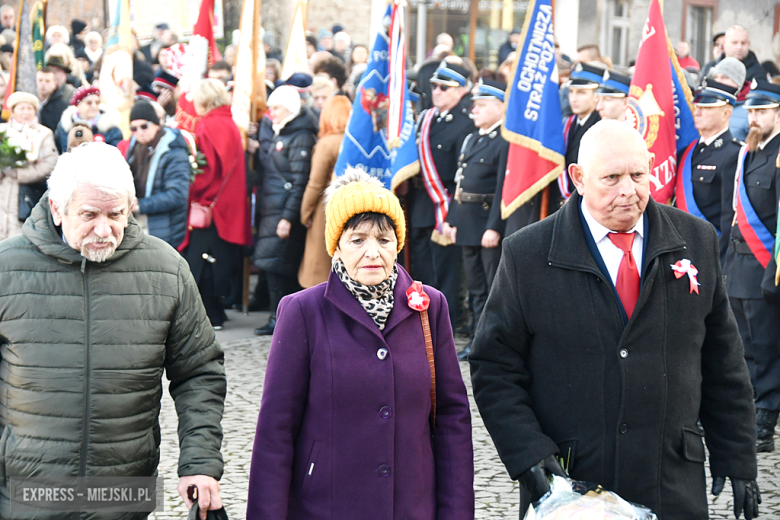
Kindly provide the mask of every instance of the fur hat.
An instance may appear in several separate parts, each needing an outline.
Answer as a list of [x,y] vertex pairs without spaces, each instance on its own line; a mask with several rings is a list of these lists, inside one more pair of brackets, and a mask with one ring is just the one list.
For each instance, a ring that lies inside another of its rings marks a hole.
[[348,168],[344,175],[332,182],[325,192],[326,206],[326,227],[325,231],[326,245],[329,255],[333,256],[336,250],[345,225],[354,216],[363,213],[377,213],[384,214],[392,220],[396,227],[396,234],[398,242],[397,250],[399,253],[405,244],[406,226],[404,214],[398,199],[391,191],[384,187],[381,181],[356,168]]
[[25,92],[20,91],[16,91],[11,94],[8,98],[7,103],[8,108],[12,111],[15,106],[20,103],[25,102],[29,103],[33,105],[36,111],[38,110],[40,103],[38,99],[35,95]]

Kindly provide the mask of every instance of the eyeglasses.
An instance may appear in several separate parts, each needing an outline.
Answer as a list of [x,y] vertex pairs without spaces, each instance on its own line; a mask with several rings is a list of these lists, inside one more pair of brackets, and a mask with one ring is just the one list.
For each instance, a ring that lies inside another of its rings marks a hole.
[[443,92],[447,91],[450,87],[449,85],[434,83],[432,89],[435,90],[437,89]]
[[138,126],[130,126],[130,129],[131,133],[135,133],[140,130],[147,130],[149,126],[149,123],[144,123]]

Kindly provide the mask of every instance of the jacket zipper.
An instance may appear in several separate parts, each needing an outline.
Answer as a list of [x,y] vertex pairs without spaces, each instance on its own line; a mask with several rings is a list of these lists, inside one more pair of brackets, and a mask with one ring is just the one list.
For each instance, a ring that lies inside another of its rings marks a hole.
[[90,379],[90,351],[91,347],[90,326],[90,306],[88,272],[86,266],[86,258],[82,263],[82,270],[84,282],[85,322],[85,390],[84,403],[83,426],[79,476],[86,476],[86,468],[88,443],[89,425],[90,394],[91,390]]

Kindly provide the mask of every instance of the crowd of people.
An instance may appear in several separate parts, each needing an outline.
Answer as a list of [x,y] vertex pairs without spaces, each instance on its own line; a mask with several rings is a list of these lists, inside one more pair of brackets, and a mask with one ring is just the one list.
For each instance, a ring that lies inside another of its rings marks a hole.
[[[391,192],[360,171],[336,172],[334,168],[369,52],[340,26],[306,35],[309,71],[280,77],[284,57],[271,32],[265,35],[267,110],[249,129],[246,144],[230,113],[236,47],[229,46],[190,91],[198,121],[189,133],[176,115],[182,93],[166,52],[179,38],[163,23],[145,47],[134,40],[133,77],[137,91],[125,139],[119,112],[101,102],[102,38],[96,27],[74,19],[70,29],[53,25],[46,30],[46,63],[36,74],[38,95],[15,91],[7,100],[10,118],[0,126],[31,131],[37,156],[29,165],[0,171],[0,278],[10,289],[0,295],[3,383],[30,378],[46,392],[58,393],[54,367],[46,365],[46,341],[6,316],[45,320],[56,312],[29,302],[47,293],[35,280],[48,280],[64,296],[81,299],[86,316],[56,318],[101,323],[86,339],[66,330],[66,340],[83,347],[89,364],[90,340],[109,348],[111,324],[129,332],[139,322],[137,350],[147,348],[128,383],[134,389],[88,417],[104,426],[120,415],[137,415],[136,395],[159,397],[159,380],[165,367],[183,428],[179,492],[198,484],[201,508],[218,509],[220,420],[225,391],[223,359],[212,332],[225,327],[226,309],[242,304],[244,258],[249,258],[258,275],[249,309],[271,311],[255,335],[274,335],[253,454],[248,518],[367,518],[384,506],[392,518],[474,518],[473,469],[469,404],[457,359],[471,361],[476,401],[512,478],[522,481],[522,511],[547,491],[551,472],[597,482],[670,518],[705,517],[702,438],[706,435],[716,484],[729,477],[746,519],[758,514],[755,451],[772,451],[780,406],[780,308],[774,282],[775,262],[756,250],[741,220],[774,236],[780,193],[780,82],[773,64],[757,62],[746,28],[735,25],[713,39],[713,60],[700,69],[683,41],[676,50],[694,94],[694,120],[701,137],[678,158],[688,216],[649,201],[648,174],[654,161],[625,120],[632,69],[616,70],[596,45],[584,45],[570,58],[556,48],[564,126],[566,175],[549,191],[549,218],[540,225],[541,194],[502,220],[501,200],[509,147],[502,134],[504,100],[521,32],[514,29],[498,52],[499,67],[479,69],[454,51],[452,36],[441,33],[427,60],[408,71],[415,107],[420,172]],[[106,441],[78,468],[128,466],[150,475],[159,458],[159,427],[152,413],[119,448]],[[24,451],[46,420],[60,413],[56,399],[39,408],[5,393],[3,436]],[[701,276],[695,304],[673,276],[659,276],[686,247]],[[108,435],[99,428],[46,443],[37,459],[65,460],[57,445]],[[84,395],[97,397],[113,373],[127,368],[120,360],[100,365]],[[111,275],[141,302],[152,296],[155,304],[120,310]],[[132,280],[133,268],[156,273],[149,290]],[[669,489],[657,483],[664,479],[696,482],[696,490]],[[578,336],[594,358],[562,348]],[[469,335],[468,345],[456,356],[453,334]],[[14,10],[4,5],[0,20],[13,28]],[[669,309],[692,320],[668,322]],[[560,372],[574,385],[541,376]],[[644,351],[669,342],[664,355]],[[597,387],[580,373],[599,374]],[[595,402],[597,416],[580,416]],[[0,517],[9,502],[0,492]],[[112,449],[134,455],[114,458]]]

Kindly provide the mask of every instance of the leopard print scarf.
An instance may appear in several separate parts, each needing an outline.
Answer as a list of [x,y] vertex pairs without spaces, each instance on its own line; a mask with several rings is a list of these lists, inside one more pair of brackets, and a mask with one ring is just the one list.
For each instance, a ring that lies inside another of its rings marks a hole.
[[388,317],[393,307],[394,299],[394,289],[398,274],[397,266],[394,266],[390,277],[379,284],[374,286],[370,286],[359,283],[350,277],[342,260],[335,260],[332,264],[332,269],[338,276],[347,289],[352,293],[360,304],[366,311],[378,327],[380,331],[384,329]]

